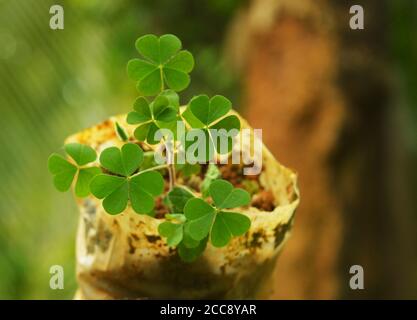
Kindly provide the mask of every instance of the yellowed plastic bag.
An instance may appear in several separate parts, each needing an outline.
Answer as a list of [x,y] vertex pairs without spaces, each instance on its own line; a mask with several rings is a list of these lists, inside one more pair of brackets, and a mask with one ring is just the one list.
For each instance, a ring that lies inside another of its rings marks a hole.
[[[263,212],[253,207],[246,210],[240,210],[252,220],[251,228],[246,235],[232,239],[229,245],[223,248],[214,248],[209,244],[201,257],[192,263],[184,263],[178,256],[175,249],[169,248],[156,229],[165,220],[137,214],[129,207],[121,214],[116,216],[108,215],[103,209],[99,200],[92,197],[77,200],[80,211],[80,216],[77,239],[77,274],[79,286],[76,299],[127,299],[154,298],[217,299],[244,299],[257,297],[271,276],[277,257],[288,237],[292,226],[294,214],[299,202],[299,198],[295,173],[279,164],[265,147],[263,147],[263,171],[260,177],[261,185],[274,194],[276,208],[271,212]],[[130,134],[133,128],[125,123],[125,116],[119,116],[70,137],[67,142],[77,142],[89,145],[99,152],[110,146],[121,147],[122,143],[115,134],[114,125],[116,121],[124,126]],[[241,117],[242,127],[249,127]]]

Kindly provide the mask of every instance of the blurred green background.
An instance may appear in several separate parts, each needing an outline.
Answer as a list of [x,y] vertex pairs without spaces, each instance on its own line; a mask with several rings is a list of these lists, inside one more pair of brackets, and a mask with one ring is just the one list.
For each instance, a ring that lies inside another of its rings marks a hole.
[[[0,127],[3,131],[0,137],[1,153],[0,172],[1,182],[0,221],[0,299],[71,299],[76,289],[74,245],[78,215],[71,193],[62,194],[54,190],[46,165],[49,154],[60,149],[64,140],[68,135],[95,124],[114,114],[128,112],[136,95],[135,86],[126,76],[125,67],[128,60],[137,55],[133,43],[138,36],[148,33],[162,34],[173,33],[181,38],[184,46],[195,55],[196,67],[192,74],[192,84],[185,94],[186,98],[202,92],[209,94],[218,93],[229,97],[238,107],[241,97],[241,84],[238,77],[229,70],[223,58],[224,35],[238,9],[248,2],[244,0],[219,0],[203,1],[181,0],[145,0],[139,1],[119,0],[70,0],[66,1],[44,0],[0,0]],[[389,7],[391,40],[387,49],[401,78],[399,93],[403,99],[403,106],[410,116],[407,136],[410,155],[417,165],[417,58],[417,14],[416,1],[391,1]],[[49,7],[54,4],[61,4],[65,11],[65,29],[54,31],[49,28]],[[65,271],[65,290],[50,290],[49,285],[49,267],[57,264],[63,266]]]

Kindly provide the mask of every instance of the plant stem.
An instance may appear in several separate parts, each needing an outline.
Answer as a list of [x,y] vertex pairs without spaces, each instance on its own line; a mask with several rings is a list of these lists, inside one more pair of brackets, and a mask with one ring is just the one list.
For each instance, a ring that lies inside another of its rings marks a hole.
[[131,176],[130,178],[132,178],[136,176],[146,172],[159,170],[161,169],[168,168],[169,171],[169,165],[165,164],[163,165],[161,165],[149,168],[139,172]]
[[167,157],[168,168],[170,188],[169,187],[170,192],[175,184],[176,177],[175,174],[174,162],[172,158],[171,157],[171,150],[169,149],[167,144],[165,142]]

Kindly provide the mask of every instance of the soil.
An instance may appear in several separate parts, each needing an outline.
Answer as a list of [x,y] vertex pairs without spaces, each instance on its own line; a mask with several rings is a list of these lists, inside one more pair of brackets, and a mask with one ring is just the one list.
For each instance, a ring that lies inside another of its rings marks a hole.
[[[270,190],[266,190],[260,183],[260,174],[256,175],[244,175],[243,173],[244,165],[227,163],[218,165],[221,177],[219,177],[232,183],[234,187],[243,189],[249,192],[252,198],[250,205],[262,211],[272,212],[276,206],[275,198]],[[207,172],[208,164],[202,164],[201,167],[200,173],[186,178],[181,176],[181,173],[177,173],[177,183],[186,186],[196,192],[201,193],[200,186]],[[169,209],[164,200],[165,195],[155,198],[155,208],[154,213],[156,218],[160,219],[164,218],[165,214],[169,213]],[[165,179],[165,191],[168,191],[169,187],[169,179],[167,169],[161,172]],[[210,203],[210,198],[206,200]]]

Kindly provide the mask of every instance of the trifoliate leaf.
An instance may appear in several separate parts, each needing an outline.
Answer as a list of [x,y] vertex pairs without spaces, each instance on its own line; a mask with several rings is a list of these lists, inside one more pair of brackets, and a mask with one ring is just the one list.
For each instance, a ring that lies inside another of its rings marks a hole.
[[70,187],[75,176],[77,172],[77,167],[70,163],[61,156],[57,154],[53,154],[49,157],[48,164],[48,168],[50,172],[55,176],[53,181],[55,186],[58,190],[62,192],[67,191]]
[[249,194],[242,189],[234,188],[232,184],[224,180],[217,180],[210,184],[209,191],[216,207],[215,208],[201,199],[195,198],[188,200],[184,208],[184,213],[187,219],[184,229],[184,241],[188,235],[194,240],[200,241],[210,233],[211,243],[215,246],[221,247],[227,244],[233,236],[238,236],[243,234],[250,228],[250,220],[244,215],[237,213],[221,211],[219,209],[233,208],[248,204],[250,200]]
[[193,56],[187,51],[180,51],[182,45],[180,40],[175,35],[164,35],[159,38],[154,35],[147,35],[140,38],[136,41],[136,47],[138,51],[146,60],[136,59],[129,61],[127,69],[129,77],[137,81],[137,88],[140,93],[145,96],[153,96],[163,91],[165,82],[169,88],[177,91],[182,91],[189,85],[190,79],[188,74],[192,71],[194,64]]
[[165,67],[167,67],[164,69],[172,70],[184,73],[190,73],[192,70],[194,66],[194,59],[191,53],[187,51],[181,51],[179,53],[166,63]]
[[202,129],[207,130],[205,139],[206,151],[206,160],[211,160],[212,156],[212,152],[216,151],[220,154],[224,154],[229,153],[232,149],[233,141],[233,137],[239,133],[240,127],[240,121],[238,117],[233,115],[228,116],[222,119],[230,111],[232,106],[229,100],[222,96],[215,96],[210,99],[205,95],[200,95],[191,100],[186,111],[181,115],[193,129]]
[[238,236],[242,235],[248,231],[250,227],[251,223],[249,218],[242,214],[230,212],[221,212],[217,214],[217,215],[211,231],[210,239],[213,246],[218,247],[222,247],[228,244],[233,236]]
[[170,202],[173,212],[184,212],[184,207],[188,200],[195,197],[194,196],[190,191],[183,187],[174,187],[168,194],[168,198]]
[[209,188],[209,192],[214,202],[215,206],[219,209],[225,209],[234,208],[247,205],[250,203],[250,196],[248,192],[242,189],[238,188],[234,188],[230,182],[223,180],[217,180],[212,182]]
[[189,107],[187,107],[185,111],[181,114],[182,118],[186,120],[186,121],[190,126],[191,128],[198,129],[205,128],[205,124],[203,123],[194,115]]
[[232,115],[221,120],[215,124],[211,126],[209,130],[210,132],[210,142],[215,150],[220,154],[225,154],[229,153],[232,149],[233,145],[233,138],[239,133],[240,127],[240,120],[236,116]]
[[137,124],[139,125],[134,132],[134,136],[140,141],[146,141],[150,144],[155,144],[160,141],[155,140],[155,134],[158,129],[170,127],[173,122],[176,126],[176,122],[178,115],[178,107],[179,99],[177,94],[171,90],[166,90],[156,97],[154,101],[149,104],[145,98],[141,97],[137,99],[134,105],[134,111],[130,112],[127,117],[127,122],[130,124]]
[[97,156],[95,150],[90,147],[89,146],[77,143],[69,143],[71,144],[66,144],[64,148],[65,148],[66,153],[80,166],[86,165],[87,164],[96,160]]
[[137,144],[129,143],[122,146],[121,150],[116,147],[110,147],[106,149],[101,153],[100,158],[100,162],[102,166],[111,172],[120,175],[127,177],[136,171],[142,162],[143,160],[143,151]]
[[188,130],[187,135],[187,139],[185,143],[185,148],[188,159],[191,155],[195,162],[200,163],[210,162],[214,158],[215,154],[214,143],[213,143],[208,130],[204,128],[205,129],[192,129]]
[[122,176],[117,176],[106,174],[99,175],[93,178],[90,184],[91,193],[99,199],[103,199],[103,207],[109,214],[117,214],[123,211],[126,207],[129,199],[133,209],[136,213],[150,213],[154,207],[154,197],[162,193],[164,188],[164,182],[163,178],[159,172],[153,171],[138,173],[131,177],[131,175],[136,172],[143,160],[143,151],[138,145],[129,143],[123,146],[121,150],[115,147],[111,147],[104,150],[100,157],[101,165],[113,173]]
[[168,246],[175,247],[182,241],[183,237],[183,224],[178,224],[166,221],[166,222],[161,223],[158,227],[158,231],[160,235],[167,238],[167,242]]
[[89,193],[89,184],[92,178],[102,171],[96,167],[90,167],[86,168],[80,167],[96,160],[96,151],[88,146],[77,143],[66,144],[64,148],[69,156],[70,155],[76,164],[71,163],[58,154],[52,154],[48,160],[48,169],[54,176],[54,185],[61,192],[66,191],[70,188],[75,176],[77,176],[77,181],[75,187],[75,194],[79,197],[86,197]]
[[184,213],[186,217],[189,222],[189,233],[192,238],[199,241],[205,238],[208,234],[210,230],[214,220],[216,213],[215,209],[203,200],[198,198],[189,199],[184,208]]

